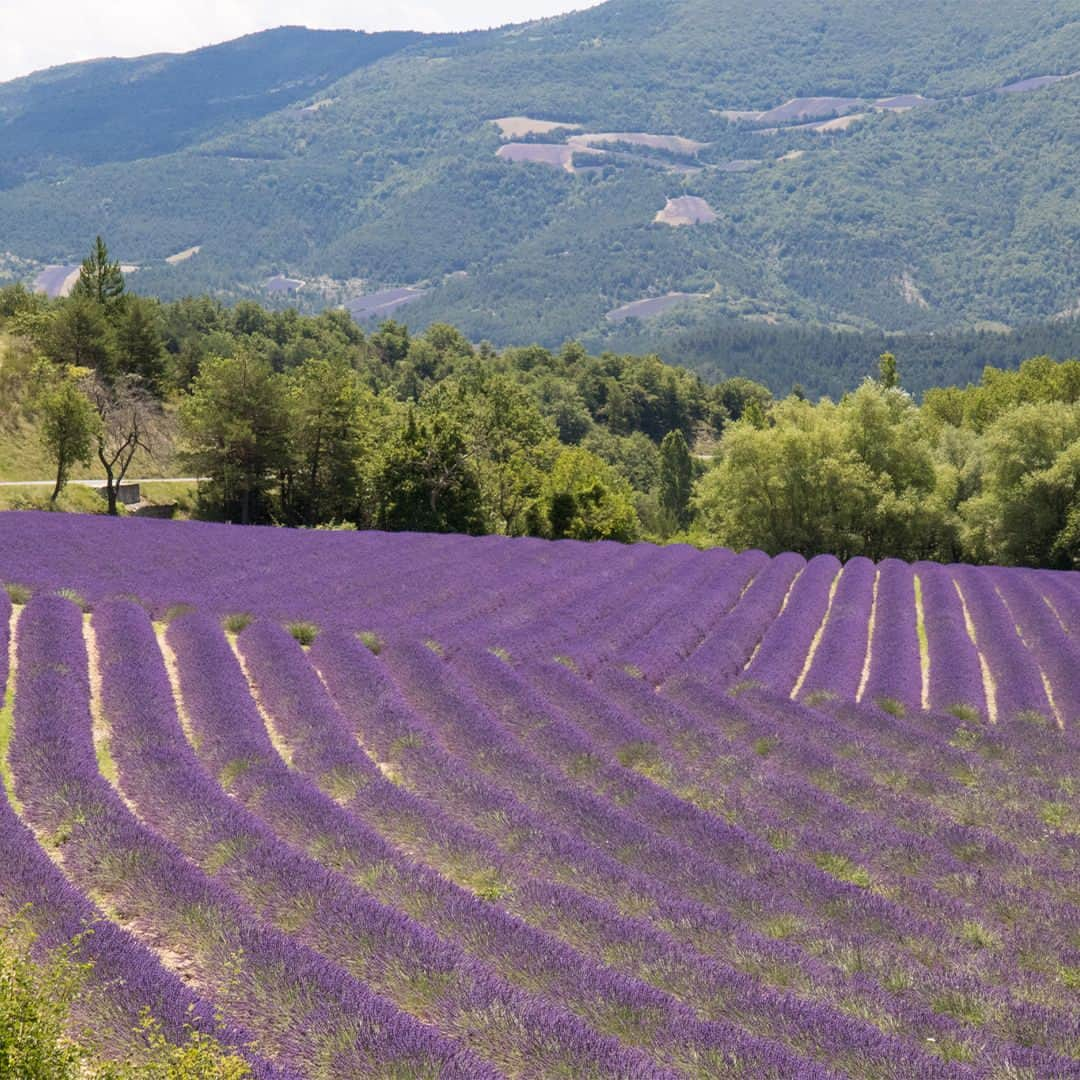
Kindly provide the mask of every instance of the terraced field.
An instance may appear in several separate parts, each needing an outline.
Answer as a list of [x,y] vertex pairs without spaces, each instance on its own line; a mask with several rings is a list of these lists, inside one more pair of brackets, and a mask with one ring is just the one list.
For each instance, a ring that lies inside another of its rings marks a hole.
[[1073,575],[745,553],[442,536],[286,532],[210,525],[0,514],[0,592],[0,682],[8,682],[0,742],[7,799],[0,802],[0,916],[27,904],[47,943],[64,941],[88,922],[98,992],[82,1006],[106,1043],[120,1041],[146,1005],[175,1033],[190,1007],[266,1076],[497,1077],[1070,1077],[1080,1075],[1077,749],[1080,582]]

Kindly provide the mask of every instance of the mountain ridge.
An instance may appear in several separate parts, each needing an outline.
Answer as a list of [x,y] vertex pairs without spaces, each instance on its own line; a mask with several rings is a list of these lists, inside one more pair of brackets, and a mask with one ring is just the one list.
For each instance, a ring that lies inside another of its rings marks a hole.
[[[555,343],[578,335],[602,346],[613,310],[674,293],[699,298],[648,323],[660,346],[688,328],[733,320],[922,332],[983,324],[1020,325],[1071,309],[1080,293],[1076,253],[1078,215],[1069,164],[1078,146],[1068,118],[1080,112],[1080,79],[1003,94],[1009,84],[1080,71],[1080,4],[1073,0],[979,4],[921,0],[904,8],[845,0],[793,0],[757,13],[729,0],[616,0],[585,11],[491,31],[412,39],[263,115],[212,131],[165,155],[74,170],[61,186],[27,182],[0,194],[0,213],[12,224],[1,247],[39,265],[67,262],[100,230],[123,258],[141,266],[138,288],[168,296],[208,290],[227,298],[265,297],[265,283],[280,274],[307,283],[293,301],[310,308],[410,286],[409,322],[453,321],[474,339]],[[869,113],[843,130],[807,130],[782,120],[774,135],[722,115],[727,110],[766,113],[803,96],[882,100],[899,94],[939,99],[930,107]],[[552,157],[560,169],[498,159],[508,141],[492,120],[528,116],[581,126],[566,151],[528,149],[560,140],[557,133],[527,133],[520,156]],[[590,132],[662,134],[709,145],[694,153],[638,144],[584,145]],[[665,205],[698,199],[714,216],[667,227]],[[198,256],[168,267],[166,257],[199,246]]]

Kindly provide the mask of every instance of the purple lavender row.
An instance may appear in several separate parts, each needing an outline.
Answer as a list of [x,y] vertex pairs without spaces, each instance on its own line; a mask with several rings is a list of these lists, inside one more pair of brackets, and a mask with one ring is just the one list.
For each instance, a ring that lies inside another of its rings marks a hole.
[[741,671],[778,612],[797,575],[805,569],[806,561],[795,553],[787,553],[770,560],[746,591],[732,612],[718,623],[709,635],[686,661],[685,671],[719,682],[726,681]]
[[217,1021],[212,1003],[195,995],[177,976],[164,969],[155,955],[126,931],[104,917],[66,878],[40,847],[30,830],[19,820],[5,797],[0,800],[0,848],[5,854],[0,871],[0,911],[5,919],[24,911],[37,936],[35,947],[39,956],[79,939],[72,959],[93,965],[87,986],[74,1005],[75,1018],[81,1028],[91,1032],[94,1047],[102,1059],[125,1059],[136,1050],[134,1043],[146,1010],[160,1023],[164,1036],[176,1044],[184,1042],[189,1026],[246,1056],[256,1078],[290,1080],[300,1074],[272,1066],[246,1049],[248,1037],[243,1030]]
[[[920,875],[936,864],[945,881],[962,876],[966,867],[951,853],[962,853],[966,860],[976,855],[987,866],[965,906],[922,887],[917,879],[909,888],[918,901],[920,892],[931,916],[936,905],[951,921],[956,938],[939,940],[945,970],[973,969],[970,947],[960,941],[959,929],[964,918],[995,926],[994,910],[1024,912],[1033,922],[1014,923],[1010,915],[996,926],[1008,946],[999,956],[994,950],[983,954],[984,980],[970,991],[994,1006],[996,1035],[1006,1044],[986,1048],[988,1059],[1035,1066],[1053,1076],[1062,1065],[1055,1055],[1068,1053],[1080,1029],[1076,1017],[1061,1009],[1030,1005],[1009,995],[1019,955],[1054,965],[1078,926],[1078,911],[1069,902],[1068,871],[1055,873],[1064,899],[1051,902],[1044,894],[1010,883],[1013,875],[1038,881],[1054,872],[1052,868],[1026,859],[981,830],[940,822],[933,841],[919,839],[920,825],[933,826],[933,820],[915,814],[912,825],[915,830],[908,857],[923,865]],[[787,783],[794,803],[775,816],[760,801],[769,781],[749,783],[749,817],[763,826],[780,827],[788,836],[799,836],[798,813],[800,803],[805,813],[817,805],[827,809],[826,801],[798,790],[800,776],[820,772],[826,763],[817,747],[823,740],[852,749],[857,746],[866,710],[860,710],[860,725],[845,731],[789,701],[776,699],[776,712],[790,715],[790,721],[768,762],[784,760],[787,768],[777,773],[772,789],[782,796]],[[753,710],[703,686],[687,703],[716,715],[732,714],[731,722],[742,740],[755,741],[770,728],[753,725]],[[830,838],[824,850],[834,853],[845,851],[845,836],[860,816],[838,803],[831,826],[825,817],[823,835]],[[932,975],[920,968],[912,974],[929,1002],[955,990],[951,976]],[[1033,1053],[1011,1044],[1043,1041],[1043,1049]],[[840,763],[839,776],[853,776],[852,759]],[[866,940],[867,958],[881,949],[872,935]],[[891,827],[883,822],[881,843],[888,846]],[[1045,987],[1035,979],[1031,993],[1046,997]],[[875,841],[872,821],[863,842],[865,848]],[[732,811],[741,812],[744,804],[733,791]],[[867,791],[869,806],[878,802],[871,789]],[[802,750],[796,746],[803,731],[806,735]],[[918,765],[902,771],[918,773]],[[856,864],[871,865],[865,858]]]
[[[957,935],[964,920],[984,919],[987,905],[1028,912],[1038,925],[1037,940],[1024,940],[1020,949],[1030,957],[1045,956],[1050,963],[1067,945],[1076,922],[1068,907],[1031,888],[1011,884],[1012,876],[1035,881],[1045,890],[1053,876],[1062,896],[1070,895],[1070,875],[1027,857],[975,829],[959,829],[947,815],[925,809],[914,799],[883,791],[858,767],[861,758],[923,778],[928,746],[920,740],[911,763],[877,745],[861,746],[867,729],[865,709],[854,728],[844,728],[828,717],[804,715],[807,711],[783,699],[776,699],[776,710],[791,717],[764,760],[753,749],[776,728],[755,722],[755,711],[709,690],[706,707],[731,713],[738,740],[730,743],[722,725],[715,727],[617,671],[599,679],[608,702],[620,704],[652,730],[655,748],[649,772],[708,800],[715,789],[726,811],[761,828],[776,824],[793,841],[792,854],[818,849],[850,856],[853,865],[873,867],[875,877],[907,892],[932,915],[947,916]],[[967,871],[955,852],[967,852],[973,843],[993,861],[993,870],[1009,877],[1009,883],[994,879],[988,862],[979,892],[963,904],[951,897],[953,880]],[[948,895],[917,885],[914,890],[892,868],[908,861],[919,867],[919,883],[932,875],[948,885]],[[913,973],[927,1002],[948,988],[918,964]],[[804,779],[828,770],[843,784],[834,789],[845,801],[814,790]],[[1046,1010],[1044,1028],[1065,1047],[1072,1028],[1051,1010]],[[967,946],[954,940],[946,967],[970,966]],[[594,697],[579,693],[580,713],[593,717],[600,711]],[[709,768],[707,747],[726,763],[722,773]],[[1000,929],[1010,940],[1022,937],[1007,921]],[[903,1031],[919,1030],[920,1021],[906,1017]],[[963,758],[962,753],[945,745],[942,758]],[[891,811],[884,822],[875,816],[882,805]],[[834,745],[846,748],[842,759],[829,752]],[[1017,1047],[1000,1051],[1015,1060]],[[904,824],[903,833],[891,824],[894,817]],[[1015,1015],[1016,1003],[1001,1002]],[[882,955],[871,939],[872,955]],[[894,973],[896,961],[883,959]],[[949,942],[942,927],[941,944]],[[1012,1039],[1007,1027],[1000,1034]]]
[[922,665],[916,613],[913,569],[909,564],[887,558],[879,566],[878,591],[868,679],[864,691],[864,700],[892,699],[912,708],[920,708],[922,700]]
[[[39,846],[30,830],[19,820],[5,795],[0,796],[0,849],[6,854],[0,865],[0,912],[9,919],[24,910],[37,936],[35,948],[44,954],[78,939],[75,961],[93,964],[88,988],[95,992],[83,995],[74,1003],[77,1021],[93,1034],[94,1045],[103,1058],[124,1058],[132,1051],[133,1034],[142,1021],[145,1009],[159,1022],[166,1037],[177,1044],[185,1039],[187,1024],[246,1054],[257,1078],[293,1076],[245,1052],[246,1033],[216,1022],[211,1003],[198,997],[126,931],[103,917],[69,882]],[[0,589],[0,703],[4,698],[8,679],[11,605],[6,593]]]
[[968,633],[960,598],[956,591],[950,569],[934,563],[920,562],[913,567],[921,590],[923,615],[929,658],[929,705],[933,710],[944,712],[960,707],[970,708],[985,716],[987,707],[985,690],[978,652]]
[[[602,980],[595,969],[582,965],[580,954],[553,945],[552,936],[535,932],[490,904],[479,903],[440,879],[423,885],[428,896],[427,917],[431,918],[440,902],[446,912],[444,923],[467,942],[469,947],[509,963],[563,995],[609,1001],[613,1007],[642,1010],[640,984],[632,980],[622,992],[608,974]],[[256,624],[238,639],[267,708],[290,732],[302,733],[308,725],[337,730],[346,738],[344,723],[295,641],[275,627]],[[559,912],[559,919],[587,925],[592,934],[603,932],[608,942],[589,942],[593,955],[610,955],[613,942],[626,941],[629,932],[643,949],[642,926],[604,915],[572,890],[533,885],[521,879],[527,911]],[[764,994],[748,977],[736,975],[718,965],[694,961],[690,966],[683,960],[684,977],[675,985],[683,998],[687,979],[692,979],[702,1002],[725,1000],[736,994],[745,1001],[759,1000],[767,1015],[784,1012],[782,996]],[[671,1055],[684,1060],[674,1062],[694,1071],[686,1058],[705,1032],[683,1012],[686,1008],[669,1001],[663,1007],[669,1018],[663,1037],[654,1039],[657,1049],[672,1040],[679,1049]],[[776,1069],[784,1058],[774,1050],[762,1057],[763,1046],[728,1025],[716,1026],[714,1016],[707,1032],[744,1058],[771,1060]],[[674,943],[651,931],[654,956],[665,958],[667,968],[677,966],[671,950],[680,951]],[[394,887],[408,894],[405,872],[395,879]],[[806,1070],[806,1062],[791,1060],[790,1066],[798,1075]],[[651,1013],[655,1016],[665,999],[654,996]]]
[[[616,579],[617,567],[633,577],[654,553],[639,547],[612,564],[591,566],[556,549],[552,556],[538,561],[527,575],[521,568],[510,579],[508,589],[498,588],[503,601],[492,617],[472,619],[459,627],[444,626],[432,637],[446,648],[456,647],[462,640],[520,654],[535,652],[544,655],[553,655],[566,644],[569,627],[582,606],[602,603]],[[417,637],[404,627],[397,637]],[[492,590],[496,583],[489,579],[485,592]]]
[[[847,1027],[826,1021],[829,1009],[826,1005],[824,1012],[807,1002],[799,1004],[792,1002],[785,1007],[774,1001],[770,1015],[782,1030],[787,1029],[792,1040],[800,1046],[799,1037],[790,1027],[800,1028],[791,1011],[792,1007],[803,1016],[807,1025],[816,1032],[813,1041],[819,1049],[823,1045],[830,1046],[839,1059],[845,1052],[872,1054],[874,1045],[880,1049],[878,1033],[864,1030],[857,1025]],[[669,901],[659,901],[661,908],[659,914],[662,922],[677,927],[681,925],[705,927],[716,918],[699,912],[690,905],[680,905]],[[338,699],[352,697],[346,689],[348,678],[344,670],[334,670],[333,656],[337,649],[328,648],[328,641],[321,639],[316,644],[317,661]],[[558,892],[558,906],[554,907],[538,898],[534,888],[520,898],[520,902],[529,903],[534,911],[545,912],[548,921],[557,923],[565,915],[563,906],[567,901],[566,890]],[[724,937],[715,939],[716,944],[738,941],[735,952],[748,947],[758,949],[764,954],[769,954],[770,948],[733,926],[722,931]],[[774,942],[771,946],[778,956],[783,955],[789,964],[793,960],[792,951]],[[428,734],[421,735],[422,728],[415,725],[411,728],[410,741],[417,745]],[[353,700],[359,706],[363,698],[364,682],[356,682]],[[635,929],[633,937],[625,940],[641,941],[645,945],[645,929],[640,927]],[[643,900],[649,893],[656,895],[656,887],[641,885],[639,898]],[[593,857],[594,865],[604,863],[606,858],[597,851]],[[372,711],[385,714],[384,703],[375,702]],[[581,919],[581,909],[579,903],[574,905],[574,918]],[[418,775],[426,779],[429,771],[425,768]],[[479,787],[476,781],[469,781],[474,791]],[[508,829],[515,826],[511,818],[507,823]],[[926,1075],[936,1075],[931,1066]],[[429,753],[425,758],[425,763],[433,760]],[[574,874],[574,880],[580,880],[583,875]],[[804,1028],[800,1039],[808,1038]],[[544,835],[551,835],[555,830],[548,829]],[[365,702],[361,707],[365,712],[369,706]],[[396,741],[405,742],[404,738],[399,735]],[[362,659],[362,654],[357,654],[355,659]],[[664,955],[662,947],[658,955]],[[612,940],[619,941],[617,934]],[[661,888],[660,897],[665,894]],[[947,1069],[943,1075],[950,1075]],[[655,930],[652,935],[655,940]]]
[[[661,836],[611,798],[591,792],[585,785],[569,783],[564,775],[535,752],[535,747],[523,748],[493,720],[488,710],[464,687],[445,661],[423,646],[396,644],[382,654],[408,702],[431,719],[432,733],[446,750],[482,771],[509,790],[525,804],[574,835],[617,852],[620,860],[677,890],[684,896],[722,905],[738,900],[774,906],[780,898],[740,876],[720,872],[676,839]],[[565,733],[535,731],[537,738],[568,759],[587,757],[588,749],[563,740]],[[633,783],[614,770],[612,777],[626,784]],[[503,664],[496,657],[483,654],[493,665]],[[644,796],[647,792],[640,790],[633,795]]]
[[507,636],[498,644],[512,655],[551,656],[589,647],[591,641],[606,621],[624,614],[627,592],[645,592],[654,588],[661,588],[677,569],[678,562],[673,562],[666,549],[652,547],[612,562],[606,571],[584,583],[572,585],[565,601],[557,606],[547,604],[543,593],[536,594],[535,599],[543,611],[542,619],[533,619],[516,634]]
[[[642,762],[644,774],[668,781],[674,795],[681,789],[698,792],[707,804],[723,802],[730,780],[712,780],[708,763],[715,756],[729,757],[731,751],[714,746],[709,754],[707,732],[686,717],[675,738],[690,741],[693,761],[656,737],[657,733],[588,688],[572,674],[554,665],[530,671],[535,686],[596,740],[596,749],[573,742],[578,734],[527,691],[489,679],[479,669],[488,663],[482,657],[469,673],[478,691],[492,709],[501,700],[506,724],[519,726],[525,737],[547,721],[545,735],[557,747],[571,746],[577,754],[590,753],[597,764],[593,775],[604,776],[598,755],[601,749],[631,763]],[[900,859],[917,851],[923,859],[925,819],[919,822],[917,834],[900,830],[872,815],[860,813],[817,789],[802,777],[832,765],[826,752],[807,752],[789,776],[768,761],[755,767],[754,754],[747,750],[744,769],[765,772],[767,787],[760,792],[754,787],[745,819],[765,823],[767,816],[798,821],[812,817],[819,821],[816,832],[806,824],[794,829],[804,838],[807,851],[829,851],[865,863],[895,853]],[[761,864],[754,873],[755,879],[800,895],[799,879],[786,859],[765,857],[745,843],[742,851],[728,839],[723,849],[717,848],[712,831],[699,828],[707,819],[696,806],[682,811],[680,835],[696,837],[695,850],[716,859],[738,855],[743,866],[757,857]],[[939,892],[900,881],[924,918],[934,919],[952,907],[958,923],[964,913]],[[953,855],[940,851],[941,876],[962,872],[963,867]],[[635,805],[628,794],[617,797],[620,805],[632,811]],[[647,704],[648,691],[640,689],[639,708]],[[605,779],[603,789],[615,792],[615,784]],[[870,918],[881,918],[881,912],[874,910]],[[896,926],[904,921],[894,914]]]
[[803,695],[819,691],[828,691],[847,699],[856,698],[863,674],[876,574],[876,567],[870,560],[859,557],[848,562],[841,573],[826,623],[802,690]]
[[[839,881],[815,866],[785,861],[779,882],[767,872],[776,865],[775,851],[764,841],[686,803],[642,777],[606,761],[585,735],[549,716],[546,727],[522,722],[528,749],[517,749],[515,741],[491,721],[484,706],[469,696],[438,660],[431,667],[428,650],[400,650],[390,656],[405,687],[429,714],[438,717],[443,731],[468,755],[494,773],[513,777],[507,781],[526,801],[593,842],[611,845],[643,872],[677,890],[679,895],[725,906],[756,902],[763,910],[792,911],[791,901],[823,909],[846,896],[852,903],[855,916],[874,924],[884,918],[916,937],[932,934],[931,925],[877,896]],[[492,656],[479,656],[475,662],[509,670]],[[569,785],[558,769],[581,779],[579,785]],[[759,878],[741,870],[745,863],[758,868]],[[517,715],[521,704],[516,701],[507,709]]]
[[[433,735],[431,727],[425,729],[414,724],[409,729],[408,739],[414,746],[425,740],[433,737],[438,738],[437,734]],[[411,774],[410,779],[415,776],[418,783],[422,784],[430,780],[426,768],[420,768],[417,773]],[[858,943],[858,948],[870,949],[873,945],[876,938],[864,936],[864,939]],[[359,711],[364,711],[368,706],[361,703],[362,699],[354,699],[353,707],[359,706]],[[506,828],[516,830],[514,819],[507,818]],[[439,715],[442,719],[446,719],[448,712],[447,708],[439,708]],[[862,890],[850,890],[859,895],[851,897],[853,901],[859,899],[862,894]],[[561,739],[561,735],[552,728],[551,735],[553,739]],[[382,711],[383,705],[377,702],[373,707],[375,712]],[[1014,1056],[1018,1054],[1023,1058],[1023,1052],[1017,1050],[1009,1052]],[[432,761],[430,753],[424,757],[425,763]],[[436,780],[432,790],[438,790],[440,781]],[[896,920],[887,918],[884,920],[890,924],[894,924]],[[395,741],[405,742],[404,738],[399,735]],[[414,752],[420,754],[420,750],[410,751],[410,757]],[[476,780],[470,780],[470,785],[476,784]],[[336,678],[331,678],[331,683],[335,682]],[[326,671],[324,666],[324,675]]]
[[746,677],[760,682],[781,693],[790,693],[801,673],[814,638],[825,616],[832,586],[841,569],[840,561],[830,555],[821,555],[812,559],[794,584],[786,607],[772,623],[761,640],[760,648],[746,669]]
[[524,806],[514,795],[441,748],[438,730],[406,704],[384,668],[357,640],[331,633],[317,639],[311,654],[332,696],[369,749],[400,772],[412,791],[440,806],[455,817],[469,821],[531,873],[542,873],[553,880],[570,882],[597,899],[632,906],[678,935],[685,927],[688,941],[720,954],[737,938],[762,948],[765,940],[746,934],[736,918],[696,901],[679,900],[636,868],[614,859],[609,851],[568,834],[562,826]]
[[681,609],[676,609],[663,616],[630,647],[623,651],[621,662],[642,672],[643,676],[653,684],[659,683],[691,653],[730,612],[749,583],[769,562],[768,557],[760,551],[747,551],[734,556],[718,559],[716,570],[701,588],[699,595]]
[[[686,1068],[695,1055],[708,1059],[733,1048],[778,1069],[785,1057],[778,1049],[758,1044],[728,1025],[702,1024],[683,1006],[648,987],[586,964],[571,951],[442,881],[437,889],[429,877],[420,907],[430,918],[436,906],[444,906],[443,921],[464,938],[519,970],[526,980],[562,989],[610,1025],[612,1016],[650,1015],[651,1052]],[[187,616],[174,624],[169,636],[185,639],[187,648],[177,652],[181,657],[199,652],[204,680],[194,684],[192,720],[203,751],[219,768],[240,755],[247,763],[266,759],[273,753],[239,670],[218,630]],[[289,675],[300,674],[286,659],[298,649],[292,639],[271,627],[263,627],[263,644],[278,642],[260,667],[264,680],[276,679],[276,716],[288,708],[309,709],[310,701],[296,699],[297,684],[276,675],[280,662],[290,667]],[[259,788],[308,787],[312,808],[327,800],[308,784],[279,767],[275,774],[263,767],[253,776],[254,764],[245,773],[245,780]],[[339,812],[334,833],[339,847],[347,830],[348,817]],[[410,876],[405,863],[399,863],[398,887],[405,893]],[[791,1059],[782,1075],[798,1075],[804,1066]],[[555,1013],[547,1017],[550,1032],[560,1030]],[[628,1074],[641,1075],[642,1064],[627,1063]],[[260,636],[254,627],[240,636],[243,643],[254,633],[256,643]],[[656,1036],[655,1022],[663,1015],[663,1037]],[[619,1024],[632,1034],[633,1022],[625,1018]],[[217,719],[226,710],[231,722],[222,725]],[[271,796],[259,794],[260,810]],[[309,818],[308,828],[315,831],[317,821]],[[554,1071],[556,1064],[550,1060],[545,1067]]]
[[[189,787],[188,800],[211,810],[221,832],[202,838],[182,838],[189,854],[203,865],[225,845],[243,844],[215,876],[246,895],[257,889],[256,903],[266,896],[262,917],[288,925],[290,912],[298,905],[305,915],[291,935],[346,966],[401,1007],[419,1011],[448,1036],[468,1037],[471,1047],[502,1070],[589,1072],[614,1077],[661,1075],[645,1055],[624,1049],[615,1038],[598,1034],[564,1008],[515,989],[455,945],[281,842],[262,822],[231,799],[200,770],[174,721],[167,732],[156,724],[157,746],[175,746],[172,772],[184,775],[172,787]],[[177,653],[180,681],[193,732],[207,761],[225,775],[237,760],[250,764],[274,754],[241,671],[219,628],[197,616],[184,616],[170,626],[169,639]],[[339,841],[350,825],[348,817],[310,783],[288,775],[282,765],[275,775],[245,776],[245,786],[294,782],[294,806],[311,836]],[[581,1001],[604,1001],[612,1011],[624,1010],[628,1015],[662,1009],[665,1002],[647,988],[594,972],[590,985],[576,986]],[[157,702],[140,702],[134,693],[127,709],[132,722],[161,713],[169,703],[167,682],[160,689]],[[533,955],[533,974],[541,983],[570,958],[567,949]],[[163,791],[153,819],[168,829],[169,807],[185,797],[182,790]],[[667,1019],[680,1044],[693,1042],[692,1021],[674,1010]],[[145,776],[149,770],[133,762],[148,805],[156,787],[168,784],[167,775]],[[459,894],[459,914],[481,921],[484,904]],[[424,911],[439,899],[422,893],[417,909]],[[156,671],[144,669],[138,683],[145,687]],[[537,935],[531,935],[530,947],[538,949]]]
[[44,596],[30,603],[18,623],[19,676],[15,707],[15,734],[10,759],[20,800],[36,832],[58,845],[66,873],[84,889],[106,898],[111,908],[124,911],[143,940],[182,956],[196,978],[216,996],[215,1004],[250,1033],[259,1052],[303,1073],[320,1061],[327,1076],[390,1075],[394,1070],[466,1078],[497,1075],[479,1060],[373,995],[339,968],[252,918],[251,910],[193,868],[173,846],[138,822],[98,771],[91,734],[89,684],[80,610],[69,601]]
[[1074,733],[1080,720],[1080,681],[1076,678],[1080,667],[1080,646],[1064,630],[1032,578],[1009,575],[995,575],[994,583],[1021,635],[1028,644],[1034,659],[1047,677],[1053,697],[1053,704],[1063,726]]
[[1049,718],[1052,714],[1039,668],[1016,631],[1016,620],[1005,605],[995,587],[997,572],[991,568],[957,567],[954,571],[954,578],[959,585],[974,626],[977,646],[987,662],[994,684],[997,715],[1003,719],[1010,719],[1025,711],[1036,711]]
[[710,553],[708,558],[692,548],[680,548],[666,557],[662,576],[646,576],[625,584],[614,593],[619,602],[598,613],[591,628],[576,644],[562,651],[575,662],[577,669],[588,673],[607,663],[611,663],[635,641],[647,633],[668,614],[674,611],[685,611],[722,569],[730,557],[726,552]]

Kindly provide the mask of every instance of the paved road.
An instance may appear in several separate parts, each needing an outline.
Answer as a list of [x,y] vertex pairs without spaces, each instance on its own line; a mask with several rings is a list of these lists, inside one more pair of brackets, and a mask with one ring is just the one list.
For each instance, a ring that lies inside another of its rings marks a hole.
[[[170,477],[168,478],[156,478],[124,479],[123,484],[183,483],[194,484],[199,482],[199,478],[193,477]],[[50,486],[55,484],[55,478],[46,480],[18,481],[0,481],[0,488],[21,487]],[[92,480],[70,480],[66,482],[70,485],[76,485],[96,487],[104,487],[106,482],[102,479],[94,479]]]

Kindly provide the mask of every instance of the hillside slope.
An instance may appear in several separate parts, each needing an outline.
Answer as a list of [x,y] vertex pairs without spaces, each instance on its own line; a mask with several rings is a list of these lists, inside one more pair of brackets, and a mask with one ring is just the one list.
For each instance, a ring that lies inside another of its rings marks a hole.
[[[415,294],[387,294],[391,305],[407,300],[410,323],[451,320],[476,339],[554,343],[583,334],[596,346],[622,330],[606,316],[639,300],[666,297],[649,327],[660,348],[690,327],[737,319],[922,330],[986,323],[1013,325],[1074,309],[1080,292],[1076,245],[1080,224],[1074,182],[1080,79],[1038,80],[1080,72],[1080,1],[888,4],[881,0],[788,0],[767,10],[726,0],[614,0],[589,11],[491,32],[418,41],[307,94],[309,108],[285,107],[143,161],[118,134],[108,162],[74,172],[62,186],[32,181],[0,194],[7,251],[37,264],[70,262],[100,230],[126,261],[140,266],[138,288],[172,296],[208,288],[228,296],[264,295],[271,275],[288,274],[304,303],[340,302],[391,287],[417,286]],[[669,206],[693,206],[698,224],[673,226],[662,213]],[[520,121],[498,127],[492,119],[535,118],[574,126],[572,132]],[[170,266],[164,259],[195,247],[199,256]],[[34,110],[26,108],[18,123],[32,127]],[[377,295],[364,306],[386,314]]]

